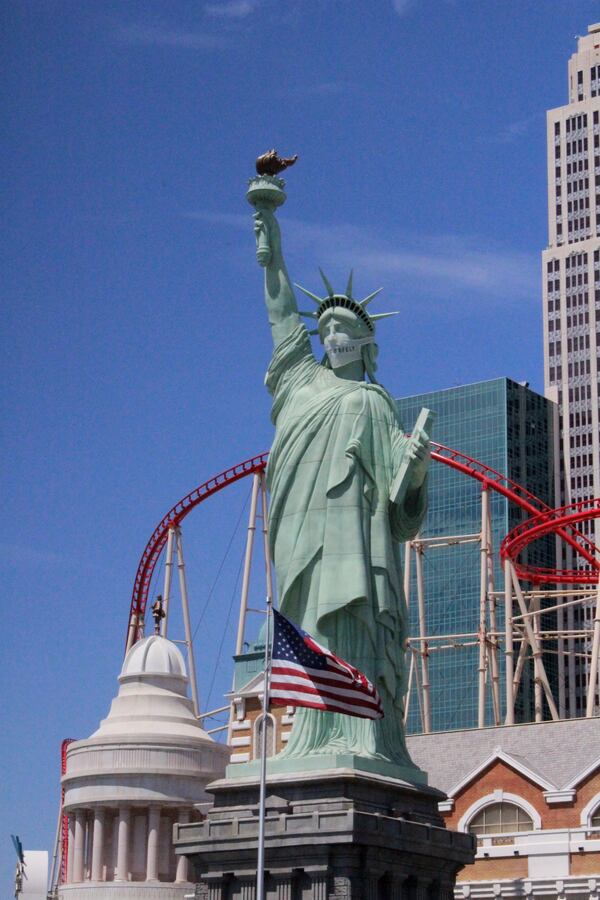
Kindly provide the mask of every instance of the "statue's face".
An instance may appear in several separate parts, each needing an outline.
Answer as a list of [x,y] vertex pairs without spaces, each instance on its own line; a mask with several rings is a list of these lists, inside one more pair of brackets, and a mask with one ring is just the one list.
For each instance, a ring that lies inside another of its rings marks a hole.
[[345,335],[352,339],[365,338],[370,337],[372,333],[364,322],[350,310],[345,309],[341,307],[333,307],[325,312],[320,318],[318,322],[319,337],[322,345],[326,337],[334,335]]

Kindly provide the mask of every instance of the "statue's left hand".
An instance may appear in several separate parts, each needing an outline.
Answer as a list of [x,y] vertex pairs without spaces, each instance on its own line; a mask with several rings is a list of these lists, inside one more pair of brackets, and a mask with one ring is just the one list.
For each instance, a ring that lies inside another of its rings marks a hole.
[[410,462],[410,488],[415,489],[420,488],[424,481],[427,473],[431,456],[429,436],[424,430],[419,430],[411,435],[406,451]]

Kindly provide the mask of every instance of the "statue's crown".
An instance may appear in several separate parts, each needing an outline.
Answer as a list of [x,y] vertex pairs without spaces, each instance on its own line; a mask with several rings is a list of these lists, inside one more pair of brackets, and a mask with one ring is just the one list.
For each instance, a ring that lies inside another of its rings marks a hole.
[[[369,303],[381,292],[382,288],[377,289],[361,301],[356,300],[352,295],[353,270],[350,273],[345,293],[335,293],[331,283],[321,269],[318,269],[327,290],[327,296],[322,298],[296,283],[299,290],[312,299],[317,305],[316,311],[300,312],[300,316],[318,320],[328,310],[335,307],[345,308],[354,313],[367,327],[372,334],[375,330],[374,321],[398,314],[397,312],[390,312],[371,315],[365,310]],[[318,334],[318,329],[309,332],[309,334]]]

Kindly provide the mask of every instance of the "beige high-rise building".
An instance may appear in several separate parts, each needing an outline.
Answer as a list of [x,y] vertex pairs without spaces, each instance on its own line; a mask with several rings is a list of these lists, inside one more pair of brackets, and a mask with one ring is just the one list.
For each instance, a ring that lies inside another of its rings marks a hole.
[[[589,26],[587,35],[578,39],[577,51],[571,56],[568,66],[568,103],[547,112],[547,138],[549,245],[543,252],[544,374],[546,395],[558,403],[562,464],[557,485],[562,504],[568,504],[600,495],[599,359],[600,349],[600,23]],[[584,694],[587,678],[585,658],[576,652],[586,649],[587,641],[571,641],[566,666],[562,666],[561,715],[576,716],[585,715]],[[565,613],[564,626],[572,630],[592,625],[593,608],[570,607]],[[592,521],[582,524],[580,530],[596,543],[600,542],[600,526]]]

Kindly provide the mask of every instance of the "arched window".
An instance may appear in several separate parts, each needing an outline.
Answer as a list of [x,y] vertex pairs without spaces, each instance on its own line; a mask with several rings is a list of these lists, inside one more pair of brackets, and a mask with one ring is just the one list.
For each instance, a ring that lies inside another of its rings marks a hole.
[[[266,720],[266,744],[267,758],[276,754],[276,723],[273,715],[267,713]],[[261,714],[256,720],[254,728],[254,758],[259,759],[261,755],[262,741],[263,716]]]
[[598,806],[590,817],[590,827],[595,828],[600,827],[600,806]]
[[497,802],[486,806],[477,813],[469,822],[468,831],[478,836],[534,830],[534,825],[532,820],[526,812],[514,803],[504,802]]

